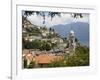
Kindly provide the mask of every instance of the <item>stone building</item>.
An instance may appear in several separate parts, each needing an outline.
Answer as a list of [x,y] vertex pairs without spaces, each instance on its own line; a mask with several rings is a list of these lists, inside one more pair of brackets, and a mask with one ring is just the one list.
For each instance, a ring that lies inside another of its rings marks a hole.
[[74,53],[75,51],[76,46],[75,37],[75,32],[72,30],[71,30],[68,37],[68,48],[70,53]]

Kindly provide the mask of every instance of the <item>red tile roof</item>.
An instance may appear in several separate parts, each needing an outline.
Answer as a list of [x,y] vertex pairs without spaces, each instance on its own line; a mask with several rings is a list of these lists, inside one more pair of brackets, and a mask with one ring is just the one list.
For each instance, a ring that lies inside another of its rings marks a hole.
[[50,62],[56,60],[54,59],[59,60],[63,58],[64,57],[60,56],[56,56],[51,54],[42,54],[40,55],[35,57],[36,62],[39,64],[47,64],[52,63]]

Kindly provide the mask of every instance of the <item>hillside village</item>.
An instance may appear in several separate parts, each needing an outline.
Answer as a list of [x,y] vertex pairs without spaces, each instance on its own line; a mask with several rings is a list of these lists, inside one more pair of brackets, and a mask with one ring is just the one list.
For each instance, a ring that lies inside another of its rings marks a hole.
[[[78,41],[75,36],[75,34],[73,30],[70,31],[68,35],[70,36],[67,37],[66,35],[66,38],[61,38],[59,34],[52,28],[48,28],[45,26],[38,26],[33,24],[28,20],[24,18],[22,23],[22,52],[23,66],[21,67],[26,68],[35,68],[42,67],[40,68],[45,67],[55,67],[66,66],[67,61],[69,57],[74,55],[76,51],[75,51],[77,47],[81,46],[80,45]],[[61,65],[57,64],[57,62],[61,62]],[[65,56],[67,56],[66,58],[65,60]]]

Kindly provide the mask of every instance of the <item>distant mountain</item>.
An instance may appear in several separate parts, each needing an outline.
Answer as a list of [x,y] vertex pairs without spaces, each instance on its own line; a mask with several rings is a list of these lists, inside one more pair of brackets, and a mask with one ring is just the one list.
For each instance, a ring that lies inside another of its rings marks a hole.
[[87,44],[85,45],[89,45],[89,24],[84,22],[78,22],[69,24],[61,25],[56,25],[51,27],[54,29],[62,38],[63,36],[63,38],[68,36],[71,29],[74,30],[76,36],[79,40],[81,42]]

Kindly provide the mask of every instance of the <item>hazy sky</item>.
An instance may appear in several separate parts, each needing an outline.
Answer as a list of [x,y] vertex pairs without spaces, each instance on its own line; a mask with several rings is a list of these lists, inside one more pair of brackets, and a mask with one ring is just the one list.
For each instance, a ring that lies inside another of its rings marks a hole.
[[34,24],[40,26],[44,26],[47,25],[45,26],[50,27],[56,25],[63,24],[61,25],[66,24],[68,24],[74,22],[84,22],[89,23],[89,14],[82,14],[83,16],[83,18],[78,18],[78,19],[71,17],[71,14],[69,13],[61,13],[61,17],[57,16],[55,16],[52,20],[51,22],[51,17],[45,16],[45,23],[44,25],[43,22],[43,17],[42,16],[38,16],[35,14],[28,17],[28,21],[29,20]]

